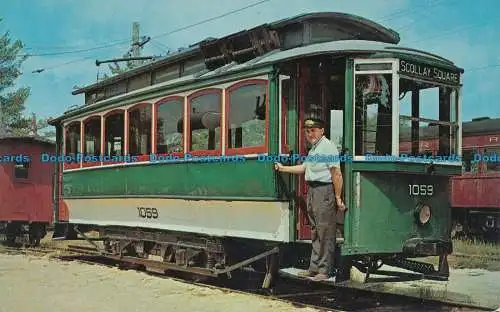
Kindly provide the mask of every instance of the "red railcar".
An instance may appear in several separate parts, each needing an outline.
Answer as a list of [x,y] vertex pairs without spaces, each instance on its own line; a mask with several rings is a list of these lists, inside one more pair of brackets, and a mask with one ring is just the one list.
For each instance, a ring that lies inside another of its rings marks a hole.
[[[451,178],[450,193],[450,202],[452,209],[453,226],[452,235],[457,236],[478,237],[493,241],[498,241],[500,237],[500,118],[491,119],[487,116],[462,123],[462,149],[463,175]],[[441,144],[441,150],[446,152],[439,153],[439,126],[430,125],[419,130],[418,153],[429,156],[448,156],[456,154]],[[411,153],[412,145],[410,130],[405,128],[400,135],[400,153]],[[416,145],[413,149],[417,149]]]
[[493,119],[486,117],[474,119],[470,122],[463,123],[462,157],[463,161],[463,175],[452,179],[451,196],[451,203],[455,225],[453,233],[458,235],[477,236],[485,238],[490,241],[498,241],[500,237],[500,118]]
[[22,242],[32,245],[38,245],[41,239],[46,235],[47,227],[53,220],[53,191],[52,182],[54,170],[54,163],[43,160],[40,156],[45,153],[52,155],[55,153],[55,143],[37,136],[2,136],[0,140],[0,233],[9,243]]

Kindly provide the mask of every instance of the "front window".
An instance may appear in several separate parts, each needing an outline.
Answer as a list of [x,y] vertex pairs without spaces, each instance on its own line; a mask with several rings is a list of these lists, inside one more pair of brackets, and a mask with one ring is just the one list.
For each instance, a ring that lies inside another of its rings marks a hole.
[[355,97],[355,154],[362,156],[368,154],[387,155],[391,155],[392,149],[392,74],[371,74],[356,74],[355,79],[356,90]]
[[405,78],[401,78],[399,84],[400,115],[399,122],[399,155],[424,156],[453,156],[458,154],[457,147],[458,121],[457,123],[457,89],[451,87],[415,80]]

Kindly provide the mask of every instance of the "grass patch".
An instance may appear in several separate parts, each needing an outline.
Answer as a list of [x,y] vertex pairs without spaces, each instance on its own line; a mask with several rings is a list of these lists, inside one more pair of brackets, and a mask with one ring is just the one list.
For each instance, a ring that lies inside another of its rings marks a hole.
[[474,255],[488,257],[500,258],[500,245],[496,245],[489,243],[485,243],[480,241],[468,240],[453,240],[454,253],[461,254]]
[[[489,243],[485,243],[481,241],[467,240],[463,240],[453,239],[453,254],[448,257],[448,261],[451,268],[458,269],[468,268],[473,269],[483,269],[491,271],[500,271],[500,245],[496,245]],[[434,264],[437,268],[438,262],[438,257],[428,257],[417,259],[421,261]]]
[[469,240],[453,240],[454,251],[450,258],[450,265],[454,268],[475,268],[484,269],[492,271],[500,271],[500,245],[496,245],[479,241]]

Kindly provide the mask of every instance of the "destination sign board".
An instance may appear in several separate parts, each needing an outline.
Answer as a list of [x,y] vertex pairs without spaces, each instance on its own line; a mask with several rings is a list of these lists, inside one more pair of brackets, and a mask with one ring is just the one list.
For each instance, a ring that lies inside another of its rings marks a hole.
[[443,83],[456,85],[460,85],[460,72],[441,68],[424,64],[401,59],[400,61],[399,72],[406,75],[430,81]]

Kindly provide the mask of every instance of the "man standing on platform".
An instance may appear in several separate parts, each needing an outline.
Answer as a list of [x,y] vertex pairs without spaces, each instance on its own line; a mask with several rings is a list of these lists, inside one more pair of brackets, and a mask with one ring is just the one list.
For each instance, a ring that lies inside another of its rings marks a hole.
[[[305,180],[309,187],[307,197],[307,209],[312,235],[312,251],[309,269],[299,275],[310,277],[316,281],[326,280],[333,274],[336,239],[337,210],[343,212],[346,208],[341,198],[343,183],[338,150],[334,143],[327,139],[324,135],[324,121],[317,119],[307,119],[304,123],[304,129],[306,133],[306,139],[313,145],[308,154],[308,158],[303,164],[295,166],[284,166],[280,163],[275,163],[275,171],[297,174],[305,173]],[[329,157],[331,161],[322,160],[321,157]],[[314,159],[315,155],[319,157],[318,161]]]

